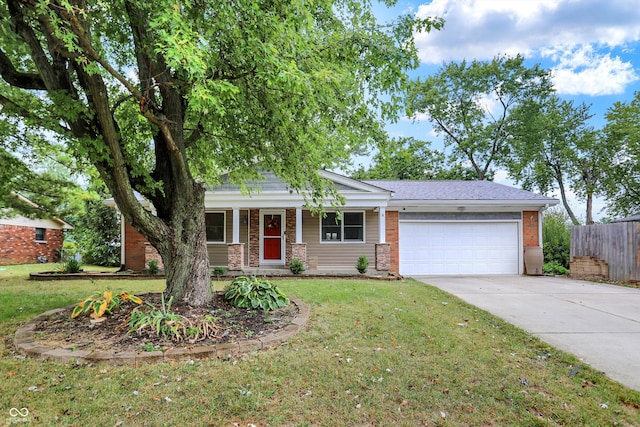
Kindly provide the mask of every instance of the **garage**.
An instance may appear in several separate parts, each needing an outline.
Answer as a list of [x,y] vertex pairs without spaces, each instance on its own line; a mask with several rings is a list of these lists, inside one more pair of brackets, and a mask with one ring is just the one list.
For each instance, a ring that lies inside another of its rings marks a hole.
[[399,243],[400,275],[454,275],[477,274],[519,274],[521,246],[518,221],[506,222],[444,222],[400,221],[399,226]]

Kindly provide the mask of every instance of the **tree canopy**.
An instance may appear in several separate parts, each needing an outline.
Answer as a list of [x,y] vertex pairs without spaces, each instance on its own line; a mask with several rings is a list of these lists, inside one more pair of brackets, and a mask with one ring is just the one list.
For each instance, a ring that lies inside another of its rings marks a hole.
[[[347,0],[302,1],[240,0],[236,1],[98,0],[3,0],[0,5],[0,117],[3,122],[0,138],[19,131],[23,136],[18,143],[33,147],[45,144],[74,156],[79,163],[95,167],[127,221],[140,230],[162,255],[166,270],[168,294],[197,306],[212,300],[204,228],[204,184],[214,184],[224,172],[235,182],[257,177],[259,169],[273,170],[294,189],[307,193],[310,203],[317,203],[332,191],[315,171],[336,166],[381,135],[380,121],[397,114],[397,92],[406,84],[405,71],[419,64],[412,36],[414,30],[427,31],[443,25],[438,18],[418,20],[410,14],[384,26],[375,21],[370,4]],[[133,192],[138,192],[153,204],[155,215],[145,209]]]
[[610,108],[606,115],[607,123],[604,129],[605,138],[608,143],[616,145],[617,149],[614,155],[607,158],[610,165],[609,176],[605,186],[605,190],[609,203],[609,210],[614,214],[623,216],[634,215],[640,213],[640,92],[637,92],[633,100],[627,103],[617,102]]
[[586,104],[574,105],[573,101],[562,100],[556,96],[552,96],[535,108],[522,107],[514,110],[513,115],[516,129],[509,154],[504,162],[514,180],[529,190],[536,189],[543,193],[558,189],[565,209],[574,225],[579,225],[580,221],[569,204],[567,194],[571,190],[586,201],[586,223],[593,223],[592,201],[594,195],[602,194],[602,185],[607,179],[607,171],[609,162],[616,150],[615,146],[607,143],[589,122],[592,116]]
[[447,163],[445,155],[442,151],[430,149],[430,142],[417,140],[411,137],[393,139],[382,145],[373,157],[371,165],[367,168],[361,167],[352,174],[355,179],[406,180],[472,180],[476,178],[475,171],[458,163],[450,166]]
[[524,64],[524,58],[519,55],[515,57],[500,56],[489,62],[476,61],[445,64],[437,73],[422,80],[418,79],[411,83],[406,99],[407,115],[414,118],[424,115],[434,126],[435,133],[443,136],[445,146],[452,148],[450,157],[453,162],[469,162],[476,173],[476,179],[485,180],[499,160],[508,154],[508,146],[513,136],[511,113],[515,107],[527,103],[531,106],[535,105],[532,101],[544,99],[553,92],[549,72],[537,65],[528,69]]

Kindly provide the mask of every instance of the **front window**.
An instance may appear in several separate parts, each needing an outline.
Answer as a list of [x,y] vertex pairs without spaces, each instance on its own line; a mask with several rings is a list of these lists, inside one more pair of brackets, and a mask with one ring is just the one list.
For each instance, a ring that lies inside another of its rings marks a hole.
[[205,214],[206,230],[207,242],[214,243],[225,243],[225,212],[214,212]]
[[364,212],[343,212],[341,219],[336,212],[328,212],[322,220],[321,241],[326,242],[364,242]]
[[35,231],[35,240],[38,241],[46,241],[46,229],[44,228],[36,228]]

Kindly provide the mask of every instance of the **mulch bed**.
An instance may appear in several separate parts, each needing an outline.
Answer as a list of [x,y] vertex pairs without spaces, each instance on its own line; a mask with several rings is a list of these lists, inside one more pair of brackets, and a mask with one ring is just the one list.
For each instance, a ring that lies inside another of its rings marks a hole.
[[[188,305],[175,303],[171,305],[171,312],[184,316],[196,324],[200,323],[207,315],[215,317],[217,329],[214,337],[196,341],[187,338],[180,341],[171,341],[148,331],[141,334],[129,331],[128,323],[132,312],[138,305],[128,302],[106,317],[104,321],[92,325],[89,315],[82,315],[75,319],[71,319],[72,306],[44,321],[38,322],[35,331],[36,342],[46,346],[76,350],[105,350],[121,352],[171,348],[190,347],[194,345],[211,345],[221,343],[235,342],[239,340],[256,338],[280,330],[291,323],[298,312],[297,305],[291,304],[287,307],[266,313],[261,310],[250,310],[235,307],[225,300],[223,293],[217,293],[212,307],[195,308]],[[144,304],[149,303],[157,308],[161,308],[161,294],[149,294],[140,296]]]

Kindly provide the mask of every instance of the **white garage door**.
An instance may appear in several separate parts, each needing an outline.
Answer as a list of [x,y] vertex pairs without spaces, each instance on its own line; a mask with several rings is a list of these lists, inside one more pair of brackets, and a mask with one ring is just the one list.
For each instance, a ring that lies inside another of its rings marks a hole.
[[399,222],[400,274],[405,275],[504,274],[518,274],[520,246],[518,236],[518,223],[512,222]]

